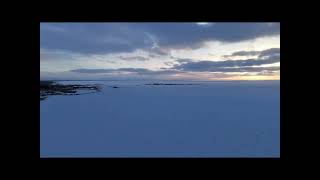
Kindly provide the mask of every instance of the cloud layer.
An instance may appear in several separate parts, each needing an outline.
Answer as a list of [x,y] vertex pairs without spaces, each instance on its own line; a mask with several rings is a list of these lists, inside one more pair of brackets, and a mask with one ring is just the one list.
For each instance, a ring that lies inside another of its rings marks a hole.
[[204,41],[215,40],[223,42],[234,42],[257,38],[258,37],[280,34],[280,23],[271,24],[265,23],[216,23],[210,26],[200,26],[195,23],[40,23],[40,44],[42,48],[53,49],[62,49],[82,53],[95,53],[118,52],[129,52],[141,48],[149,48],[155,46],[159,46],[163,48],[173,47],[178,48],[197,48],[202,46]]
[[198,23],[193,23],[40,23],[40,64],[42,77],[56,77],[60,76],[79,78],[104,78],[113,77],[118,78],[133,77],[156,78],[220,78],[238,76],[279,76],[280,68],[280,23]]
[[255,55],[259,55],[257,59],[236,60],[216,61],[197,61],[190,59],[181,59],[177,60],[178,64],[173,66],[171,69],[181,70],[186,71],[201,72],[205,71],[206,72],[248,72],[268,70],[280,70],[280,67],[264,68],[266,67],[251,67],[254,66],[258,66],[272,64],[280,62],[280,48],[272,48],[262,51],[242,51],[233,53],[231,56],[245,56],[254,54]]

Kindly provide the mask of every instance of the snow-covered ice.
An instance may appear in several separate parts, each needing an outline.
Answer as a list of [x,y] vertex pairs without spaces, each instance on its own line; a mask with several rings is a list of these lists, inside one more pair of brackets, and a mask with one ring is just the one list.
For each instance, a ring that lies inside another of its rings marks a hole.
[[[280,157],[280,81],[259,81],[197,82],[173,82],[177,83],[191,83],[195,85],[163,86],[144,85],[160,81],[83,81],[75,82],[70,81],[61,83],[103,84],[104,88],[101,92],[76,96],[51,96],[47,99],[40,102],[40,157],[47,157]],[[120,88],[114,88],[110,86],[117,86]]]

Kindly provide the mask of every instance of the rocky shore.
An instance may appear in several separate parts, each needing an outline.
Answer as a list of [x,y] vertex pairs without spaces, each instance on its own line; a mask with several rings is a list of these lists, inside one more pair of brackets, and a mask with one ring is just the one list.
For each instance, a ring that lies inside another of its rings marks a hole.
[[54,81],[40,81],[40,101],[45,99],[52,95],[77,95],[84,94],[79,92],[81,90],[85,90],[86,93],[94,92],[98,92],[100,91],[102,87],[98,85],[72,85],[74,84],[66,85],[60,84]]

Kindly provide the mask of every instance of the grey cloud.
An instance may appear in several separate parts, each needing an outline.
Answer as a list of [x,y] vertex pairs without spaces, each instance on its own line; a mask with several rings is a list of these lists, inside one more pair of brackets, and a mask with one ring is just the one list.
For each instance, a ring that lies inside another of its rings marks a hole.
[[206,71],[210,71],[211,68],[219,68],[234,67],[253,66],[257,66],[266,64],[270,64],[280,62],[280,56],[273,56],[272,58],[262,59],[255,59],[241,60],[237,60],[217,61],[206,61],[190,62],[179,64],[174,66],[173,68],[176,69],[183,70],[187,70]]
[[155,58],[157,56],[153,54],[149,54],[150,59],[151,58]]
[[165,56],[170,55],[170,52],[168,50],[158,47],[154,47],[156,48],[151,48],[146,50],[150,53],[151,56]]
[[280,48],[269,48],[271,49],[267,49],[262,51],[239,51],[235,52],[230,55],[226,55],[223,57],[228,58],[236,56],[259,56],[260,58],[263,57],[268,56],[279,55],[280,53]]
[[234,53],[230,56],[253,56],[258,55],[262,52],[260,51],[239,51]]
[[75,70],[70,70],[70,72],[85,73],[89,74],[91,73],[95,74],[96,73],[106,73],[113,72],[113,70],[111,69],[73,69]]
[[71,72],[86,73],[90,74],[93,73],[91,74],[100,73],[105,73],[122,72],[135,72],[139,73],[146,72],[150,71],[148,69],[140,68],[120,68],[118,69],[78,69],[70,70]]
[[245,40],[252,39],[263,36],[274,35],[280,35],[280,23],[275,23],[271,24],[265,23],[217,23],[213,26],[209,26],[205,28],[199,26],[199,25],[192,23],[145,23],[140,25],[149,32],[155,35],[159,40],[159,46],[179,47],[184,48],[196,48],[201,47],[202,43],[209,40],[215,40],[225,42],[236,42]]
[[186,59],[181,59],[176,62],[180,62],[180,64],[175,65],[170,69],[175,69],[184,71],[205,72],[235,72],[250,71],[271,70],[271,68],[259,67],[250,67],[253,66],[258,66],[267,64],[271,64],[275,63],[280,62],[280,55],[274,55],[268,57],[264,59],[256,59],[238,60],[216,61],[197,61]]
[[262,51],[261,52],[259,56],[259,57],[272,56],[276,56],[280,55],[280,48],[273,48],[269,49]]
[[217,69],[217,71],[224,72],[268,72],[279,71],[280,69],[280,67],[241,67],[239,68],[223,68]]
[[175,61],[178,61],[176,62],[183,63],[189,63],[194,61],[190,59],[179,59]]
[[[165,65],[170,66],[174,65],[174,63],[172,62],[164,62]],[[165,69],[167,68],[163,68],[161,69]]]
[[268,76],[273,75],[280,75],[280,67],[278,71],[262,71],[257,74],[258,75]]
[[74,54],[64,51],[51,50],[43,49],[40,48],[40,61],[59,61],[67,59],[70,61],[75,60],[82,55],[78,54]]
[[[200,72],[253,72],[270,71],[279,71],[280,69],[280,67],[231,67],[233,68],[227,67],[209,67],[205,66],[207,67],[195,68],[191,70],[190,69],[188,70],[184,69],[183,71]],[[200,67],[199,65],[198,67]]]
[[143,68],[119,68],[117,69],[78,69],[70,70],[70,72],[84,73],[91,74],[108,73],[126,72],[129,72],[144,75],[153,75],[170,74],[174,74],[180,71],[169,69],[170,70],[165,70],[155,71]]
[[120,59],[128,61],[126,60],[130,61],[133,60],[142,61],[146,61],[150,59],[142,56],[126,56],[128,57],[123,56],[119,56]]
[[[135,27],[130,25],[130,23],[40,23],[40,45],[42,48],[53,49],[61,49],[80,53],[93,54],[111,53],[118,52],[131,52],[139,48],[145,48],[151,45],[151,43],[147,41],[145,36],[141,30]],[[52,28],[62,30],[58,32],[47,29],[52,29]]]
[[150,70],[142,68],[129,68],[109,69],[80,69],[70,70],[70,72],[82,73],[91,74],[105,74],[112,73],[127,72],[134,73],[138,75],[146,75],[150,76],[159,75],[169,75],[182,73],[201,72],[259,72],[263,73],[262,72],[266,73],[276,71],[280,71],[280,67],[240,67],[232,68],[214,67],[209,68],[211,69],[206,69],[191,71],[186,71],[182,70],[182,71],[174,69],[166,69],[155,71]]
[[221,61],[197,61],[190,59],[178,59],[176,62],[180,64],[166,63],[166,65],[174,65],[170,68],[163,68],[159,71],[155,71],[143,68],[130,68],[108,69],[79,69],[71,70],[72,72],[85,73],[106,73],[125,72],[129,72],[138,74],[149,75],[170,74],[174,74],[178,72],[251,72],[272,71],[276,71],[280,70],[280,67],[251,67],[254,66],[258,66],[267,64],[271,64],[275,63],[280,62],[280,55],[275,55],[272,53],[279,52],[274,49],[270,50],[264,51],[262,52],[266,55],[273,55],[262,59],[233,60]]
[[[204,28],[194,23],[40,23],[40,44],[41,48],[54,49],[61,49],[81,53],[91,53],[95,54],[121,52],[131,52],[137,49],[149,49],[153,46],[155,42],[151,40],[148,34],[155,38],[158,46],[162,48],[198,48],[202,46],[203,42],[210,40],[215,40],[225,42],[236,42],[255,38],[263,36],[276,35],[280,35],[280,23],[275,23],[271,24],[265,23],[217,23],[213,26],[208,26]],[[162,55],[168,54],[162,49],[154,49],[153,52]]]

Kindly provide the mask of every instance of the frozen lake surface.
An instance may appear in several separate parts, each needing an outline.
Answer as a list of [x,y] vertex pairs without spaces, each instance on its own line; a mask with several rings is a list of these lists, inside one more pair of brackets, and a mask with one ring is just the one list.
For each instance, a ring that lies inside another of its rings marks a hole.
[[[47,99],[40,102],[40,157],[46,157],[280,157],[280,81],[233,81],[227,82],[183,81],[179,82],[157,81],[64,81],[63,84],[103,84],[102,92],[73,96],[51,96]],[[190,83],[194,85],[144,85],[150,83]],[[120,88],[111,88],[115,86]]]

